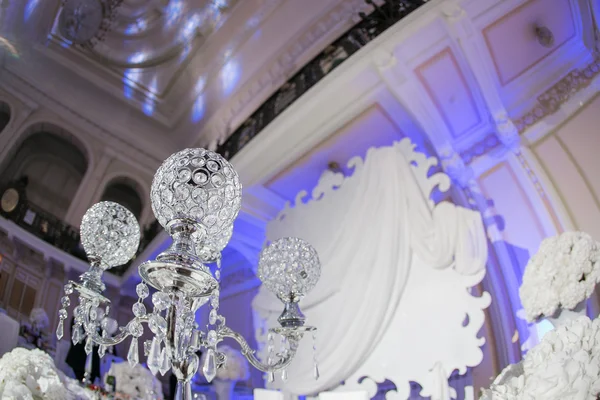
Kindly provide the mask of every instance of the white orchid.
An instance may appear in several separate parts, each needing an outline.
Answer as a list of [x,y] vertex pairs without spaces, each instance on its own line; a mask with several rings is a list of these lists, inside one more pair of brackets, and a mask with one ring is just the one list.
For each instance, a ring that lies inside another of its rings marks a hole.
[[600,281],[600,243],[596,242],[590,235],[582,232],[566,232],[558,236],[547,238],[542,242],[538,251],[529,261],[526,267],[520,292],[520,296],[528,321],[532,322],[542,317],[551,317],[560,309],[573,309],[592,294],[598,281]]

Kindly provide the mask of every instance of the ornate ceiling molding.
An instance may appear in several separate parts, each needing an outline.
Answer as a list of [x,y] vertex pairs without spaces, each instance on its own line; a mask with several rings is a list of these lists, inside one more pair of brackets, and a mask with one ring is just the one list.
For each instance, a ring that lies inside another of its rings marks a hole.
[[555,113],[570,99],[579,92],[590,85],[594,79],[600,74],[600,58],[598,58],[583,69],[577,69],[573,70],[543,93],[537,98],[538,104],[522,116],[513,121],[521,135],[529,128],[545,118]]
[[116,134],[107,130],[99,124],[85,117],[65,104],[59,99],[49,96],[39,89],[22,78],[4,69],[2,75],[4,79],[0,80],[0,88],[7,92],[16,96],[19,94],[27,96],[30,99],[35,99],[37,104],[55,113],[62,118],[68,118],[71,123],[80,127],[86,132],[90,134],[92,138],[99,140],[114,151],[114,155],[142,170],[155,170],[162,160],[161,156],[149,154],[139,147],[135,147],[123,140]]
[[218,112],[211,117],[207,125],[202,131],[202,137],[194,138],[194,142],[205,144],[217,141],[221,143],[257,108],[285,82],[290,77],[301,68],[336,37],[360,21],[359,12],[367,12],[373,9],[362,0],[350,0],[341,2],[316,21],[300,36],[286,46],[273,61],[265,65],[265,67],[249,81],[225,104],[220,107]]

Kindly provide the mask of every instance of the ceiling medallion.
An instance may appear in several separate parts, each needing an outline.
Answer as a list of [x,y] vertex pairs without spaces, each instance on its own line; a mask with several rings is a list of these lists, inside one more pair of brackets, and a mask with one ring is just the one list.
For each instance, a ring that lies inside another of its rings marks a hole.
[[[138,339],[143,335],[146,326],[152,333],[152,339],[144,342],[148,368],[154,374],[172,371],[178,380],[176,400],[192,400],[190,381],[200,366],[199,350],[206,354],[201,370],[209,383],[217,376],[217,369],[225,365],[226,355],[218,350],[217,345],[226,338],[238,342],[243,354],[254,367],[268,373],[269,380],[274,381],[274,372],[281,371],[282,380],[287,378],[286,368],[295,356],[301,339],[306,335],[312,335],[315,341],[316,327],[307,326],[298,302],[316,285],[321,273],[319,258],[313,246],[298,238],[283,238],[270,243],[260,254],[258,275],[265,286],[283,302],[283,311],[278,320],[279,326],[270,330],[267,360],[259,360],[244,337],[227,326],[225,317],[219,314],[221,252],[231,237],[232,227],[241,207],[241,182],[232,165],[219,154],[202,149],[186,149],[170,156],[156,172],[151,189],[152,209],[158,221],[173,239],[172,245],[154,259],[139,265],[139,274],[143,281],[135,287],[139,300],[132,307],[133,318],[112,337],[108,328],[110,299],[104,296],[105,287],[101,276],[107,269],[125,263],[135,255],[140,239],[139,225],[132,213],[118,204],[110,202],[95,203],[84,215],[81,225],[81,240],[90,263],[90,269],[80,276],[79,282],[70,281],[64,288],[57,330],[58,340],[62,338],[71,294],[76,294],[78,303],[73,312],[75,317],[72,333],[72,343],[83,342],[89,358],[95,344],[99,345],[98,352],[101,358],[109,347],[131,338],[127,359],[132,367],[139,363]],[[201,329],[196,322],[196,310],[205,305],[210,308],[206,330]],[[275,334],[281,337],[281,347],[277,352],[274,345]],[[319,378],[315,355],[313,356],[314,377]],[[155,289],[150,301],[143,301],[150,296],[149,285]],[[153,304],[153,312],[147,312],[146,304]]]
[[535,35],[538,43],[544,47],[550,48],[554,46],[555,42],[555,38],[553,32],[548,28],[544,26],[535,26]]
[[86,47],[93,47],[99,42],[103,40],[106,34],[110,29],[115,19],[117,9],[124,0],[64,0],[59,18],[59,30],[62,36],[74,44]]

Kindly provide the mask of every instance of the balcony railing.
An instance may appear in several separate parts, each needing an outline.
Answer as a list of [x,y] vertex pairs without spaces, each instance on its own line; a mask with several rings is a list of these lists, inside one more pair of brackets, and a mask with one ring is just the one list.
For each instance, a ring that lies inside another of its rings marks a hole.
[[[44,241],[65,252],[82,260],[88,262],[80,241],[79,230],[39,207],[27,201],[25,187],[21,187],[17,184],[12,184],[6,188],[11,187],[18,191],[19,195],[19,200],[17,205],[9,213],[0,206],[0,215],[16,224]],[[158,233],[160,227],[157,221],[155,221],[145,228],[141,235],[140,244],[136,257],[146,248]],[[132,260],[128,264],[110,269],[110,272],[118,276],[122,276],[131,264]],[[0,193],[4,193],[3,189]]]
[[430,0],[386,0],[378,6],[371,0],[365,0],[366,3],[371,5],[375,9],[368,15],[360,13],[361,21],[345,33],[299,71],[278,90],[255,112],[216,150],[227,159],[231,158],[237,153],[255,137],[269,124],[286,109],[333,70],[348,59],[355,53],[396,23],[429,1]]

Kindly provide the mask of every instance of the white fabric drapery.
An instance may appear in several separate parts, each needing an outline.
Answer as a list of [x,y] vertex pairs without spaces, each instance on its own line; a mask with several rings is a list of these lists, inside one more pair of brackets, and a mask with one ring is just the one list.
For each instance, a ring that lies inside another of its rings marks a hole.
[[[481,270],[485,264],[487,247],[485,240],[469,232],[483,229],[479,215],[467,214],[450,203],[434,207],[428,198],[431,189],[438,184],[443,190],[449,186],[448,178],[442,174],[427,178],[427,170],[432,161],[421,154],[413,152],[413,145],[406,139],[389,147],[369,150],[364,161],[355,157],[348,164],[356,170],[348,177],[329,172],[324,175],[308,200],[304,201],[305,193],[299,194],[293,207],[289,205],[267,226],[267,241],[286,236],[300,237],[315,246],[322,264],[321,279],[315,288],[300,304],[307,317],[307,324],[318,326],[317,341],[320,379],[315,381],[312,376],[312,342],[307,337],[301,345],[296,359],[289,368],[287,382],[276,381],[274,385],[295,394],[312,394],[336,387],[355,372],[365,361],[380,341],[396,312],[407,282],[413,257],[417,256],[433,268],[441,269],[452,266],[461,273],[472,274]],[[266,326],[276,326],[276,320],[282,309],[281,303],[265,289],[261,288],[252,305],[265,320]]]

